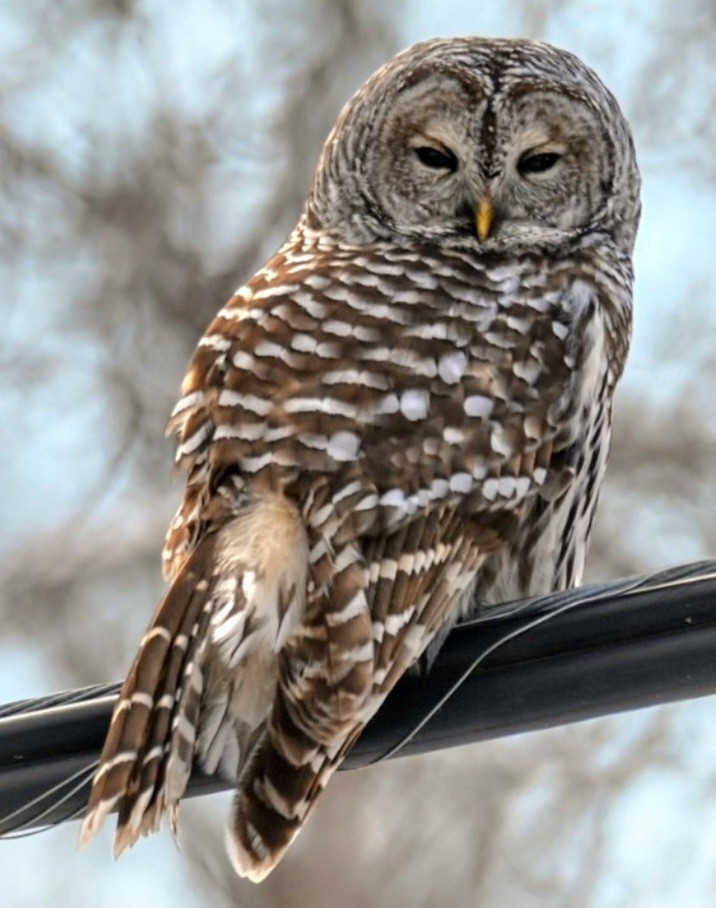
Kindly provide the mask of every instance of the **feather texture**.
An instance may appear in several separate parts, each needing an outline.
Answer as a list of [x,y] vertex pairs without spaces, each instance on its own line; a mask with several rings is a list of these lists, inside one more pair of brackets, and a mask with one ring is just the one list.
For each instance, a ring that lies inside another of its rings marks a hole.
[[[638,175],[628,130],[613,99],[590,71],[571,56],[535,43],[453,39],[418,45],[378,72],[348,105],[327,142],[303,217],[283,247],[216,315],[191,360],[169,428],[178,434],[177,463],[187,476],[185,495],[167,534],[163,563],[172,586],[154,617],[122,690],[93,787],[81,837],[90,839],[110,811],[118,808],[117,852],[157,827],[164,811],[174,820],[194,760],[236,782],[237,792],[227,841],[236,871],[258,882],[275,866],[305,822],[332,773],[400,677],[472,605],[562,588],[580,580],[610,440],[612,397],[624,365],[631,321],[631,253],[638,216]],[[558,165],[554,175],[522,176],[513,161],[545,141],[560,149],[541,158]],[[484,220],[476,237],[475,212],[489,196],[496,230]],[[437,141],[444,148],[437,157],[414,154]],[[448,143],[456,165],[442,171]]]

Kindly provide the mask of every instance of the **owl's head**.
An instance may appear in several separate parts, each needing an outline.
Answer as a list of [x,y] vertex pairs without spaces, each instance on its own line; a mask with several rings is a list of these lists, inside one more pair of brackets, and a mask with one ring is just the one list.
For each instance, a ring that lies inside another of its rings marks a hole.
[[308,225],[333,230],[345,240],[365,243],[378,238],[411,238],[488,251],[510,250],[521,247],[556,249],[597,233],[612,239],[626,254],[632,251],[639,215],[639,176],[630,130],[613,96],[594,73],[572,54],[538,42],[473,38],[430,40],[406,50],[374,74],[343,110],[324,147],[307,207]]

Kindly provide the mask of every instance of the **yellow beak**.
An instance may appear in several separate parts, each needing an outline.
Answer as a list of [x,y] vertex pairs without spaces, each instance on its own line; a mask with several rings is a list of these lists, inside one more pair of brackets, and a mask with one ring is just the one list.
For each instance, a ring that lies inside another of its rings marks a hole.
[[480,201],[476,210],[475,219],[477,235],[480,241],[484,241],[489,236],[492,226],[494,218],[494,209],[492,201],[489,196],[484,196]]

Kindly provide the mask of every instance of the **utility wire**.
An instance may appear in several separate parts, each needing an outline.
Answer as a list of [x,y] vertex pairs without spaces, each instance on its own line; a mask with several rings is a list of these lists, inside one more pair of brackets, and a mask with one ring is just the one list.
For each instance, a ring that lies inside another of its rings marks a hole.
[[[716,560],[666,570],[656,574],[585,587],[543,597],[495,606],[452,630],[429,672],[404,676],[342,764],[352,769],[390,758],[544,728],[616,712],[716,693]],[[0,836],[24,835],[81,815],[120,684],[103,684],[0,706]],[[186,796],[231,788],[233,784],[217,776],[208,777],[195,766]]]

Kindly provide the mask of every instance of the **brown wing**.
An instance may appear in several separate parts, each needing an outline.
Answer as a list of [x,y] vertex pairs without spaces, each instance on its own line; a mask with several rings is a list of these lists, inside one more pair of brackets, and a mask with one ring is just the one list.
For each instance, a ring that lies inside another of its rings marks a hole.
[[[305,604],[288,636],[280,631],[283,593],[255,603],[255,611],[274,636],[259,632],[263,662],[277,661],[278,670],[264,675],[268,691],[265,736],[252,735],[254,751],[238,763],[239,788],[232,854],[238,870],[258,880],[276,863],[307,815],[323,785],[390,688],[459,605],[485,556],[505,541],[524,503],[537,495],[556,495],[570,479],[570,467],[554,458],[573,441],[583,394],[579,358],[589,347],[590,307],[570,299],[573,268],[542,278],[530,262],[532,286],[521,274],[428,249],[339,249],[324,241],[309,250],[289,246],[217,315],[193,358],[172,423],[181,432],[177,460],[188,472],[187,493],[166,541],[169,574],[180,578],[204,539],[221,532],[235,555],[206,569],[220,574],[217,582],[237,583],[237,564],[255,595],[255,534],[247,533],[242,515],[261,508],[262,495],[278,496],[299,515],[306,533],[308,584],[302,592],[289,582],[288,598]],[[219,647],[204,650],[215,662],[208,674],[228,680],[229,699],[220,722],[234,723],[242,709],[241,658],[226,662]],[[233,628],[242,605],[221,612],[222,634]],[[241,635],[230,639],[233,653],[244,653]],[[504,284],[524,289],[511,301]],[[576,317],[584,317],[585,332],[575,330]]]
[[[528,496],[564,483],[561,463],[556,471],[552,454],[569,446],[578,428],[581,366],[589,340],[579,323],[588,321],[588,305],[571,299],[580,276],[573,263],[542,277],[530,259],[510,269],[488,268],[455,254],[436,257],[431,249],[304,248],[290,245],[229,302],[210,326],[191,362],[170,427],[179,431],[178,465],[189,472],[185,499],[168,534],[165,555],[169,573],[208,528],[222,522],[251,483],[276,484],[290,492],[319,529],[317,514],[335,492],[357,481],[361,485],[335,504],[345,519],[347,536],[381,532],[426,506],[456,503],[467,513],[513,507]],[[512,300],[505,287],[521,288]]]
[[[352,288],[349,263],[330,282],[324,273],[319,298],[304,299],[299,292],[273,300],[263,323],[274,331],[261,348],[252,350],[254,374],[242,393],[268,399],[254,380],[267,381],[290,365],[291,381],[272,387],[267,422],[278,436],[283,429],[290,440],[280,452],[287,493],[303,504],[311,542],[313,579],[318,595],[309,596],[305,620],[282,652],[279,688],[265,738],[242,776],[234,825],[233,859],[239,871],[258,880],[273,867],[300,828],[325,783],[383,698],[463,600],[484,558],[503,544],[513,531],[523,504],[535,494],[559,495],[571,477],[570,464],[555,466],[555,449],[564,450],[571,442],[580,399],[574,380],[577,353],[564,343],[569,302],[563,286],[554,290],[555,307],[536,297],[500,309],[485,286],[462,285],[465,298],[453,298],[431,272],[431,291],[403,293],[386,278]],[[345,552],[351,553],[351,581],[335,565]],[[302,330],[298,338],[278,331],[280,319]],[[367,658],[366,609],[370,615],[372,654]],[[331,444],[343,458],[324,458]],[[291,471],[303,459],[307,468]],[[415,271],[426,266],[410,260]]]

